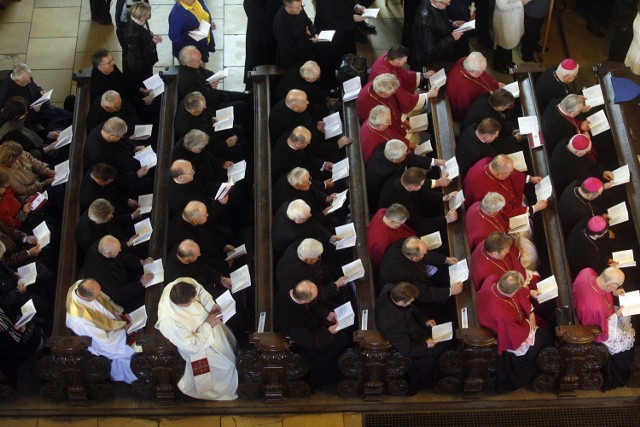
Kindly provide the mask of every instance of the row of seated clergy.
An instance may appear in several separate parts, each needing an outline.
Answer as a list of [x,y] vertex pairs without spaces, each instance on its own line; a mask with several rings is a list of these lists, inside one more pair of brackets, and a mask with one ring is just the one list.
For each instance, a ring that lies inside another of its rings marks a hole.
[[570,85],[574,81],[578,74],[580,66],[572,59],[566,58],[555,68],[551,67],[546,70],[536,79],[534,89],[539,111],[544,112],[550,104],[566,97],[567,95],[575,93]]
[[252,102],[250,96],[244,93],[220,90],[216,89],[221,81],[206,82],[215,73],[203,67],[202,56],[198,49],[193,46],[186,46],[180,50],[179,59],[180,65],[178,69],[178,96],[180,101],[193,92],[199,92],[206,98],[206,105],[212,111],[230,107],[233,107],[234,121],[242,131],[242,135],[249,141],[253,141],[253,125]]
[[486,279],[485,283],[476,295],[476,304],[478,316],[478,320],[481,325],[490,329],[496,334],[498,346],[498,359],[495,386],[496,392],[508,392],[529,384],[538,372],[536,359],[540,350],[553,342],[553,334],[539,324],[530,299],[530,290],[524,286],[525,280],[522,274],[516,271],[509,271],[503,274],[490,276]]
[[629,280],[625,280],[625,275],[622,270],[615,267],[607,267],[598,274],[593,268],[586,268],[579,271],[573,283],[572,289],[573,297],[573,306],[581,324],[595,325],[600,328],[601,334],[596,337],[595,342],[604,344],[608,349],[610,356],[603,370],[604,379],[603,390],[625,385],[629,376],[636,346],[635,333],[630,316],[623,315],[623,307],[616,308],[613,297],[626,294],[622,287],[629,285]]
[[326,139],[324,134],[325,130],[325,125],[323,120],[316,120],[311,114],[308,108],[309,105],[306,93],[297,89],[293,89],[288,92],[286,97],[277,102],[273,107],[270,113],[269,120],[269,129],[272,143],[272,147],[279,140],[282,135],[289,135],[293,129],[302,126],[311,132],[311,139],[309,147],[310,152],[320,158],[335,162],[339,161],[345,157],[345,152],[344,147],[352,142],[350,138],[340,134],[330,138]]
[[135,153],[144,147],[136,145],[126,137],[127,127],[125,121],[117,117],[113,117],[95,128],[88,135],[84,152],[84,163],[85,173],[98,163],[106,163],[115,168],[118,173],[115,183],[121,190],[135,196],[152,193],[153,183],[153,173],[147,166],[141,166],[139,161],[134,158]]
[[462,292],[463,288],[462,281],[450,285],[448,266],[456,264],[458,260],[433,251],[428,251],[427,246],[420,238],[413,236],[406,239],[401,239],[393,243],[386,251],[380,265],[377,286],[378,295],[386,283],[394,283],[399,281],[408,282],[416,286],[421,294],[417,299],[418,308],[428,313],[439,322],[450,321],[454,319],[453,301],[451,297]]
[[[27,64],[19,63],[14,66],[9,78],[5,79],[0,86],[0,109],[2,109],[10,98],[14,97],[18,97],[22,98],[26,101],[27,105],[31,105],[40,98],[45,92],[42,88],[33,81],[31,70]],[[55,131],[64,129],[71,125],[73,114],[68,111],[52,106],[50,102],[46,102],[32,108],[33,112],[31,116],[38,124],[49,131]]]
[[[382,144],[374,151],[372,156],[366,167],[366,180],[368,200],[368,206],[371,211],[377,209],[379,196],[383,188],[388,181],[401,177],[407,168],[414,167],[429,170],[434,166],[443,166],[445,161],[428,157],[416,155],[409,151],[408,147],[403,141],[396,139],[390,139]],[[426,178],[425,183],[427,188],[445,187],[449,185],[450,181],[446,175],[435,180]],[[383,106],[378,106],[373,109],[379,108],[387,109]],[[427,175],[434,175],[434,173],[430,173]],[[437,172],[437,168],[433,171]]]
[[584,97],[576,94],[570,94],[565,97],[557,104],[551,103],[544,111],[540,121],[540,127],[546,148],[548,153],[553,153],[556,145],[564,138],[570,138],[577,134],[589,131],[589,124],[586,120],[582,119],[580,115],[590,110],[590,107],[586,106]]

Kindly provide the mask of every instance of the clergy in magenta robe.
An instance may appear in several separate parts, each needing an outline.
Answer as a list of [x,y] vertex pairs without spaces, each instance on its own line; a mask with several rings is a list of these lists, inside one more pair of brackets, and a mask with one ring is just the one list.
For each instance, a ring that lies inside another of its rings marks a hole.
[[360,140],[362,153],[365,163],[368,163],[376,148],[390,140],[397,139],[401,141],[411,148],[409,141],[405,138],[405,134],[400,134],[390,127],[391,119],[390,110],[386,107],[381,105],[373,108],[370,112],[369,117],[362,125],[360,131]]
[[400,84],[397,78],[391,74],[382,74],[364,86],[360,92],[357,99],[357,110],[360,123],[364,123],[368,119],[371,109],[378,105],[383,105],[389,108],[391,113],[391,128],[400,135],[406,135],[407,131],[404,127],[402,118],[403,114],[407,114],[415,109],[418,110],[424,107],[427,97],[426,93],[418,95],[398,90]]
[[377,275],[378,268],[388,247],[394,242],[400,239],[404,239],[416,235],[415,231],[405,224],[409,214],[405,207],[399,204],[393,204],[388,208],[382,208],[378,210],[367,226],[367,243],[369,255],[371,259],[373,268]]
[[194,398],[210,400],[232,400],[237,398],[238,376],[236,366],[237,342],[230,329],[222,321],[226,319],[217,318],[220,314],[220,309],[210,294],[195,279],[181,277],[165,286],[158,307],[158,320],[155,326],[170,342],[176,346],[182,358],[186,361],[184,374],[178,383],[178,388],[185,394]]
[[[465,229],[469,246],[472,253],[480,243],[492,232],[497,231],[503,233],[508,233],[509,227],[509,219],[501,212],[504,205],[504,197],[498,193],[490,192],[480,201],[475,202],[467,208],[465,216]],[[483,205],[492,206],[490,209]]]
[[[476,290],[480,289],[484,283],[486,279],[492,276],[501,276],[508,271],[516,271],[523,275],[527,279],[527,273],[525,268],[520,261],[520,253],[515,244],[514,240],[510,235],[497,232],[492,232],[472,253],[470,269]],[[539,275],[535,272],[527,284],[530,290],[537,290],[536,284],[539,280]]]
[[387,73],[395,75],[400,83],[400,89],[410,93],[414,93],[421,81],[421,74],[404,67],[408,59],[409,51],[403,46],[396,45],[391,47],[388,51],[382,53],[376,60],[372,66],[369,73],[369,82],[373,81],[376,76]]
[[130,359],[135,352],[127,343],[127,332],[125,327],[129,324],[123,313],[123,309],[112,301],[108,296],[101,292],[100,285],[95,280],[87,278],[76,282],[69,289],[66,301],[66,326],[79,336],[87,336],[91,338],[91,345],[87,348],[91,354],[107,357],[111,362],[111,377],[113,381],[123,381],[130,384],[137,379],[130,367]]
[[461,123],[466,113],[471,107],[473,103],[477,98],[486,93],[491,93],[500,87],[500,83],[485,71],[487,66],[486,60],[482,54],[478,52],[473,52],[467,57],[462,58],[457,61],[447,75],[447,91],[451,107],[453,119]]
[[[464,191],[467,207],[480,200],[489,192],[496,192],[502,195],[505,199],[504,215],[509,218],[528,212],[528,207],[523,204],[523,200],[524,188],[527,181],[527,176],[521,172],[513,169],[513,164],[508,157],[500,155],[495,158],[495,161],[488,157],[480,160],[470,169],[464,179]],[[501,158],[506,163],[512,163],[504,166],[512,172],[496,173],[491,165],[495,165]]]

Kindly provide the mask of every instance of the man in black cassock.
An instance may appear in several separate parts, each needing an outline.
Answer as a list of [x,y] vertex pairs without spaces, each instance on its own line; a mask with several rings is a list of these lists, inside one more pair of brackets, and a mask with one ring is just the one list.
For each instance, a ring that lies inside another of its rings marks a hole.
[[277,41],[276,64],[285,69],[297,64],[301,64],[306,61],[314,59],[314,45],[317,41],[317,31],[304,10],[301,0],[283,0],[283,6],[277,11],[273,20],[273,32]]
[[277,12],[281,6],[281,0],[244,0],[243,5],[247,18],[245,71],[244,73],[247,90],[251,90],[252,84],[247,78],[247,73],[260,65],[274,64],[276,56],[277,42],[273,32],[273,20]]

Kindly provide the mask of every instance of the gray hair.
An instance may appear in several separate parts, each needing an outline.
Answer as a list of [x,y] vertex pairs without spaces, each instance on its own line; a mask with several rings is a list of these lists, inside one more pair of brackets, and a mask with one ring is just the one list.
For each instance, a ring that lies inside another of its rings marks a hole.
[[310,172],[308,172],[305,168],[297,167],[293,169],[288,173],[287,178],[288,183],[292,186],[298,185],[302,183],[302,177]]
[[377,126],[381,125],[386,124],[386,116],[391,114],[390,109],[383,105],[378,105],[373,107],[369,113],[368,122],[371,126]]
[[559,105],[562,110],[568,113],[573,113],[580,112],[582,108],[585,104],[584,99],[581,95],[574,94],[570,94],[565,97],[560,103]]
[[496,192],[488,192],[484,197],[481,202],[481,209],[485,212],[489,214],[500,211],[504,207],[506,202],[504,197],[500,194]]
[[398,80],[395,75],[389,73],[385,73],[379,75],[374,79],[373,86],[375,93],[380,94],[393,94],[399,88],[400,84]]
[[320,68],[318,64],[314,61],[307,61],[299,68],[300,75],[303,79],[312,78],[317,78],[320,73]]
[[182,48],[179,53],[179,63],[184,66],[189,63],[193,61],[195,57],[195,53],[199,53],[198,49],[194,46],[190,45]]
[[119,241],[114,236],[110,235],[106,235],[100,239],[98,245],[98,249],[99,253],[106,257],[111,258],[116,256],[115,249],[115,245],[119,245]]
[[394,203],[388,207],[384,216],[387,217],[390,221],[400,222],[404,221],[409,218],[410,214],[408,210],[403,205],[398,203]]
[[397,139],[391,139],[385,144],[384,153],[385,157],[390,161],[398,160],[404,156],[407,151],[407,147],[405,143]]
[[506,294],[510,294],[515,292],[522,288],[524,284],[524,279],[521,273],[514,271],[508,271],[504,273],[498,282],[498,286],[499,290]]
[[304,219],[307,217],[310,212],[310,207],[303,199],[297,199],[291,202],[290,202],[286,211],[286,214],[289,219],[293,221]]
[[90,220],[97,224],[102,224],[106,223],[109,216],[115,212],[115,210],[111,203],[107,200],[102,198],[98,198],[92,202],[88,209],[88,216]]
[[474,72],[479,71],[484,72],[487,67],[487,61],[485,57],[481,53],[476,51],[477,52],[471,52],[463,62],[463,68],[468,72]]
[[206,99],[201,92],[195,91],[191,92],[185,96],[184,103],[186,109],[189,110],[199,109],[202,102],[206,103]]
[[193,129],[184,136],[183,141],[183,146],[190,151],[194,148],[204,145],[205,147],[209,142],[209,136],[204,132],[197,129]]
[[103,131],[113,136],[121,137],[125,135],[128,129],[127,125],[125,121],[118,117],[112,117],[105,122],[102,128]]
[[23,78],[26,74],[31,74],[31,70],[30,68],[27,64],[23,63],[19,63],[14,66],[14,67],[11,74],[11,79],[14,80]]
[[121,96],[120,95],[117,91],[113,90],[108,90],[102,95],[101,100],[101,105],[103,106],[107,105],[105,106],[113,107],[113,106],[117,100],[121,100]]
[[314,259],[318,258],[322,255],[323,251],[323,245],[318,241],[314,239],[308,238],[302,241],[298,246],[297,250],[297,254],[300,260],[310,259]]

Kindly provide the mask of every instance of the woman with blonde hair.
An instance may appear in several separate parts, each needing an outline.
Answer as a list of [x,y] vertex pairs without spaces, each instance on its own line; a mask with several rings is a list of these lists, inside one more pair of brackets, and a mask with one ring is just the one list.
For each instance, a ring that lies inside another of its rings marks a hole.
[[132,5],[130,9],[130,14],[126,29],[126,41],[127,47],[126,51],[125,72],[133,78],[136,83],[141,86],[142,82],[153,75],[153,67],[158,61],[158,56],[156,48],[157,44],[163,41],[161,35],[155,35],[150,31],[148,21],[151,17],[151,7],[148,3],[140,2]]

